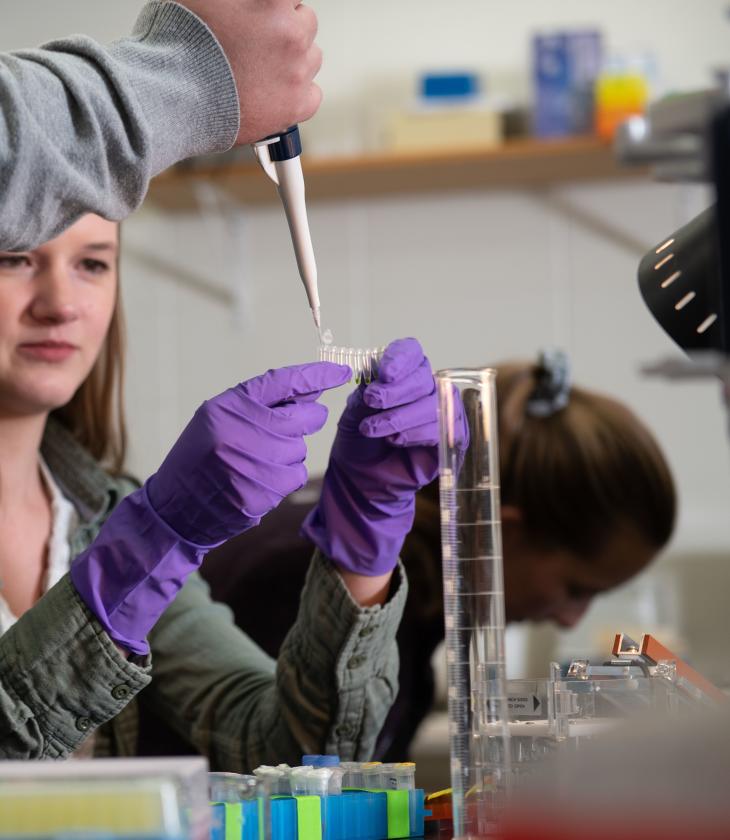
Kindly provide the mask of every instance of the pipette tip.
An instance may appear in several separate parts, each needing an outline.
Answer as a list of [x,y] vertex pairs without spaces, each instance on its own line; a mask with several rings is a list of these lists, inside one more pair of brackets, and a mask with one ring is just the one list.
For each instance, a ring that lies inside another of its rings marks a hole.
[[320,311],[320,307],[312,308],[312,312],[315,325],[321,338],[322,333]]

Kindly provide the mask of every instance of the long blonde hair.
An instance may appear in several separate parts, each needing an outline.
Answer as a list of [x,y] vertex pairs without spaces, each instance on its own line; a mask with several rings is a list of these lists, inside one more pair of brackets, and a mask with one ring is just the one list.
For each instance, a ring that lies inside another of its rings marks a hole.
[[[125,365],[125,326],[120,287],[119,255],[117,258],[117,292],[112,318],[101,350],[91,371],[67,404],[53,411],[51,415],[60,421],[83,447],[113,475],[117,475],[122,471],[126,455],[127,441],[123,396]],[[119,227],[119,244],[121,247],[121,231]]]

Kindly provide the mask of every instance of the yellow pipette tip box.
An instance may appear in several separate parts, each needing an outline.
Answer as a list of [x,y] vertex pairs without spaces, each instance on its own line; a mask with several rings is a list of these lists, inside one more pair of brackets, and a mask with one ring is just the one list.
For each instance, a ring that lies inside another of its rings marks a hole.
[[161,840],[201,840],[208,837],[209,813],[207,798],[207,763],[202,759],[150,760],[133,759],[63,762],[0,762],[0,838],[17,840],[64,837],[142,838]]

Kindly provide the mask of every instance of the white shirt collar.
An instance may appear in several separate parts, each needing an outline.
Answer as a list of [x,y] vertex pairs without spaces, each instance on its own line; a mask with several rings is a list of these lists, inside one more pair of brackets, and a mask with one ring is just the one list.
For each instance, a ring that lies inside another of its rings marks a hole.
[[[42,479],[50,497],[51,505],[51,532],[47,547],[46,570],[43,583],[43,595],[69,571],[71,559],[70,554],[70,536],[79,524],[78,515],[73,505],[63,494],[54,479],[43,458],[39,454],[39,465]],[[0,634],[5,633],[17,620],[4,599],[0,589]]]

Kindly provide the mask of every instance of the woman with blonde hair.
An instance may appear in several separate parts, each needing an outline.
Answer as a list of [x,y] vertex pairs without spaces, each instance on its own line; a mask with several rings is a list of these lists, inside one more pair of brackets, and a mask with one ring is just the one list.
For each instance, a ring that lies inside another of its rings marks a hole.
[[397,669],[395,634],[408,588],[397,556],[413,518],[415,492],[436,475],[436,412],[433,380],[427,360],[415,339],[396,340],[386,349],[377,379],[355,389],[341,418],[322,495],[311,514],[308,533],[316,546],[296,617],[276,662],[233,625],[229,610],[213,602],[196,571],[209,549],[250,528],[306,482],[304,437],[321,429],[328,412],[316,401],[324,391],[349,381],[349,367],[320,362],[270,370],[201,404],[158,470],[141,486],[124,475],[123,334],[118,285],[119,226],[89,214],[52,241],[28,252],[0,253],[0,743],[1,758],[64,758],[71,755],[131,755],[140,752],[138,696],[194,750],[207,756],[213,768],[245,772],[260,763],[298,762],[302,752],[338,751],[344,758],[368,759],[395,692]]

